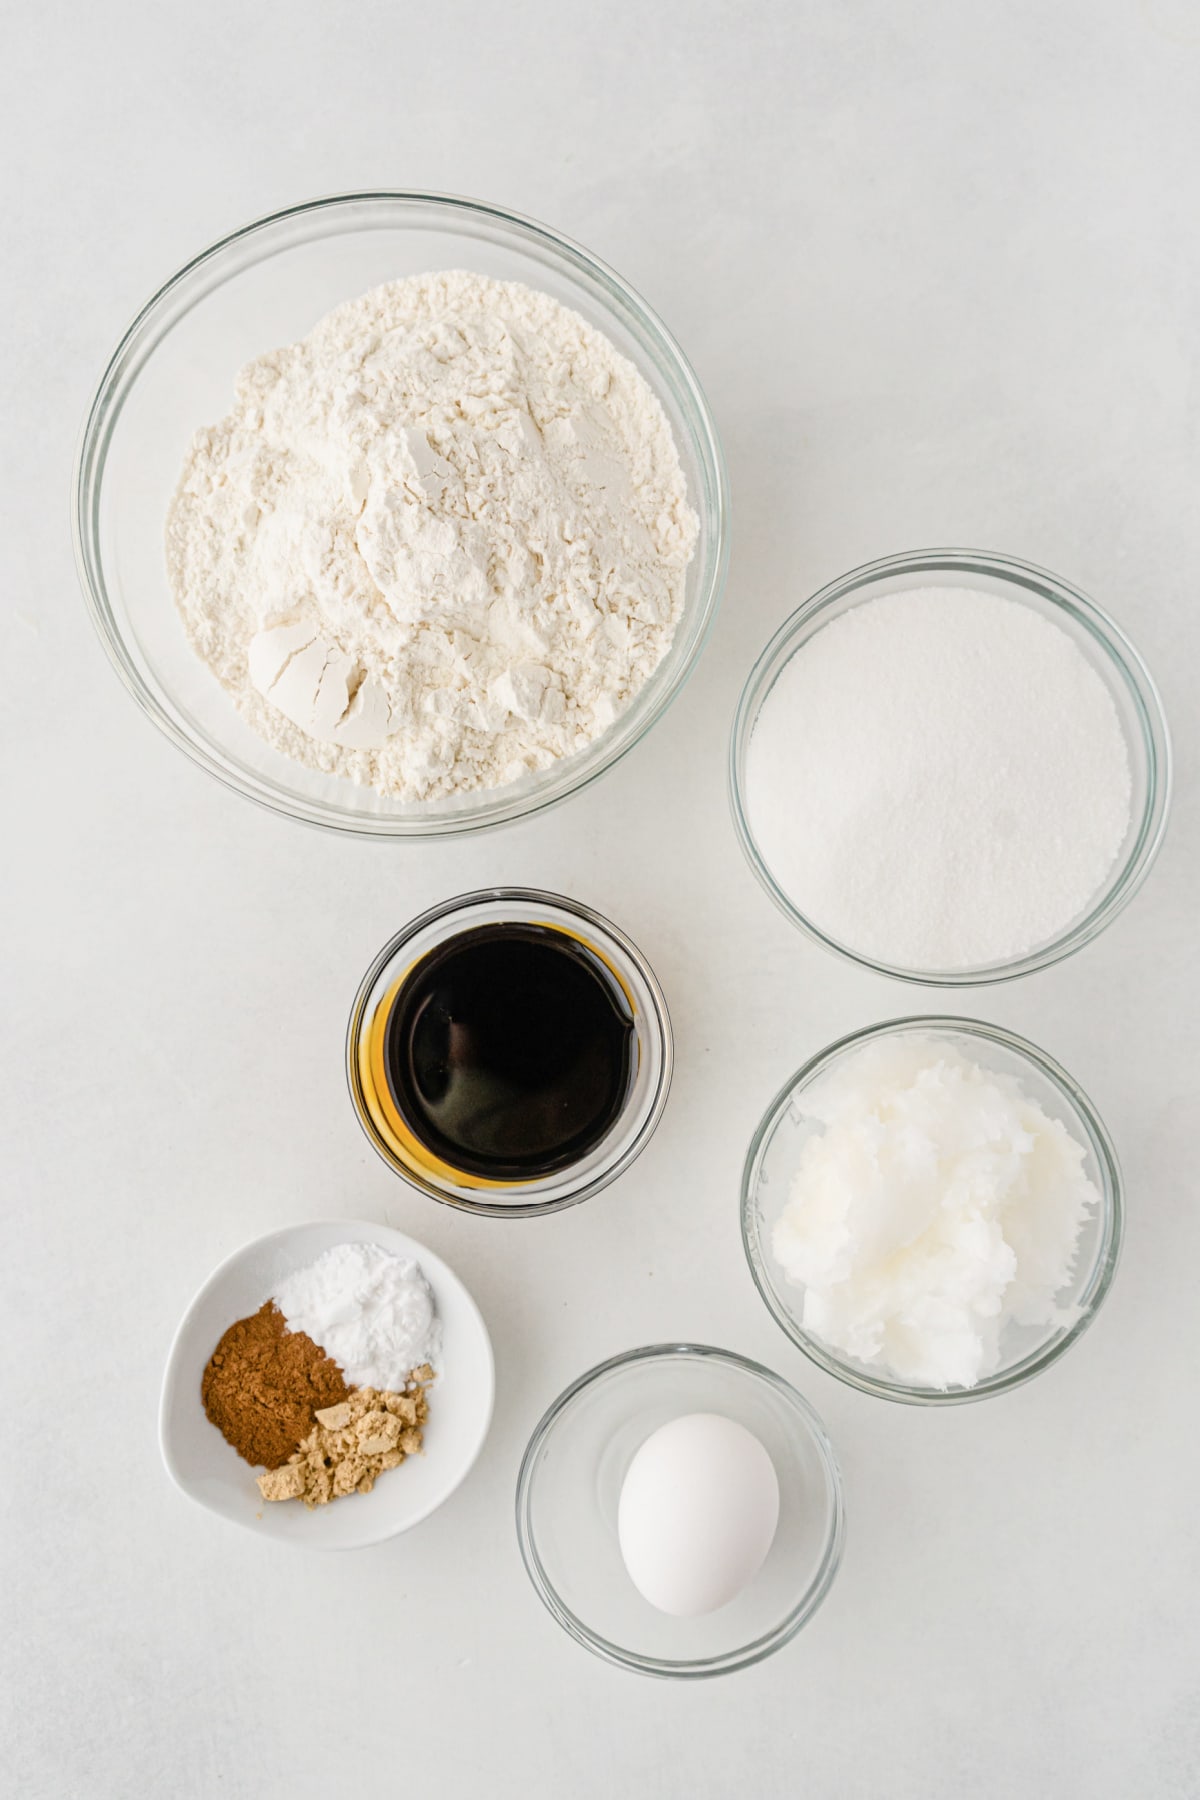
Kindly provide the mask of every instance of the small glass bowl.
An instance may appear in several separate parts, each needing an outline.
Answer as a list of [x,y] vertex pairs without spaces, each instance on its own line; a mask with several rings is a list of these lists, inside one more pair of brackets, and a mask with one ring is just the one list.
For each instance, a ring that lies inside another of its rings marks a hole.
[[[920,1405],[947,1405],[983,1399],[1022,1385],[1051,1365],[1085,1332],[1109,1290],[1117,1264],[1123,1232],[1123,1194],[1119,1164],[1108,1132],[1085,1094],[1061,1066],[1029,1042],[997,1026],[970,1019],[934,1016],[897,1019],[856,1032],[830,1045],[800,1069],[773,1099],[751,1142],[744,1168],[741,1199],[741,1231],[751,1274],[763,1300],[783,1331],[813,1362],[847,1384],[884,1399]],[[772,1254],[771,1235],[788,1197],[789,1182],[803,1143],[820,1126],[804,1112],[804,1092],[836,1062],[850,1056],[871,1040],[902,1035],[942,1039],[986,1068],[1015,1078],[1049,1116],[1059,1119],[1086,1151],[1084,1169],[1100,1193],[1100,1203],[1085,1222],[1076,1254],[1073,1278],[1056,1298],[1080,1309],[1072,1325],[1048,1330],[1008,1325],[1002,1366],[974,1386],[943,1389],[911,1385],[840,1353],[806,1330],[802,1322],[804,1287],[789,1282]]]
[[[394,1172],[434,1199],[470,1212],[493,1217],[524,1218],[557,1211],[589,1198],[624,1172],[647,1144],[666,1106],[673,1065],[673,1038],[665,999],[655,975],[636,947],[615,925],[576,901],[534,889],[507,888],[476,891],[439,904],[406,925],[380,951],[361,982],[351,1012],[346,1041],[347,1079],[356,1114],[372,1146]],[[632,1089],[614,1126],[587,1156],[563,1170],[531,1182],[483,1181],[416,1159],[398,1136],[381,1089],[387,1089],[381,1056],[382,1033],[395,986],[414,964],[450,937],[479,926],[513,922],[553,925],[587,944],[614,972],[632,1005],[638,1058]]]
[[[499,207],[423,192],[377,191],[320,198],[256,221],[203,251],[167,281],[131,324],[104,372],[88,414],[76,463],[73,517],[77,567],[93,621],[119,676],[145,714],[185,753],[229,787],[284,815],[351,833],[392,838],[462,833],[525,816],[557,803],[607,770],[645,735],[684,685],[708,638],[725,581],[728,559],[728,483],[708,402],[677,343],[644,301],[606,265],[559,233]],[[630,704],[601,737],[578,753],[504,787],[423,803],[401,801],[292,761],[253,732],[218,681],[191,649],[168,588],[163,549],[165,515],[195,429],[228,413],[238,370],[255,356],[303,337],[332,307],[391,279],[447,268],[473,270],[543,290],[602,330],[645,377],[666,411],[701,531],[686,578],[684,609],[671,648]]]
[[[1141,657],[1116,624],[1088,597],[1053,574],[1012,557],[970,550],[938,549],[891,556],[859,567],[826,586],[796,610],[766,646],[748,678],[737,707],[730,743],[729,780],[736,833],[755,876],[781,911],[814,941],[851,961],[897,979],[934,986],[978,985],[1011,979],[1058,962],[1090,942],[1116,917],[1142,885],[1160,848],[1167,823],[1171,785],[1171,756],[1168,730],[1159,693]],[[916,586],[967,586],[1023,603],[1064,629],[1104,681],[1116,706],[1128,747],[1132,780],[1131,819],[1126,839],[1108,880],[1085,913],[1054,939],[1017,958],[961,969],[914,969],[883,962],[836,939],[803,913],[775,878],[758,845],[750,820],[745,781],[746,753],[761,711],[784,667],[822,627],[859,604]]]
[[[569,1635],[604,1660],[640,1673],[687,1680],[718,1675],[762,1661],[794,1637],[825,1599],[840,1562],[844,1532],[844,1506],[840,1473],[823,1425],[807,1401],[775,1373],[734,1353],[697,1344],[663,1344],[625,1352],[588,1371],[555,1400],[532,1434],[519,1471],[516,1496],[517,1537],[527,1572],[545,1606]],[[660,1612],[641,1597],[624,1567],[617,1536],[617,1508],[624,1477],[637,1450],[652,1432],[681,1414],[712,1411],[734,1419],[758,1436],[774,1462],[780,1486],[780,1516],[775,1538],[764,1564],[742,1592],[718,1612],[680,1619]]]

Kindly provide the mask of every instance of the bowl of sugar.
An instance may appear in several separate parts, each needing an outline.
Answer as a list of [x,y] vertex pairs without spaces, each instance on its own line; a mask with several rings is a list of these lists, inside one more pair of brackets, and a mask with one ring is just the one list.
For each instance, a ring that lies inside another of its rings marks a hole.
[[1123,1230],[1122,1183],[1115,1151],[1102,1121],[1077,1083],[1047,1053],[1000,1027],[969,1019],[930,1016],[898,1019],[858,1032],[827,1047],[789,1079],[769,1105],[746,1155],[741,1196],[742,1242],[760,1295],[783,1331],[812,1361],[846,1383],[883,1399],[929,1405],[984,1399],[1021,1385],[1055,1363],[1093,1322],[1114,1278]]
[[1169,736],[1158,691],[1135,647],[1092,600],[1054,575],[1010,557],[974,551],[935,550],[891,557],[855,570],[814,595],[787,620],[761,654],[741,695],[731,739],[730,782],[735,827],[754,874],[785,915],[822,946],[884,974],[924,984],[954,986],[1006,980],[1056,962],[1091,941],[1129,902],[1149,873],[1166,828],[1171,784]]

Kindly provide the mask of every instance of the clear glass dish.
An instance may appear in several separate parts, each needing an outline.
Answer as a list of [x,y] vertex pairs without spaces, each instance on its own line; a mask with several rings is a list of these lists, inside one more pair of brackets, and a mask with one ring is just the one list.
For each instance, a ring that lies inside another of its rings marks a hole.
[[[100,381],[84,429],[76,466],[73,516],[77,563],[88,607],[111,660],[138,705],[181,749],[225,784],[278,812],[309,822],[364,835],[396,838],[465,832],[534,813],[565,798],[607,770],[649,731],[685,682],[708,637],[724,583],[728,557],[728,490],[722,455],[708,404],[685,357],[658,318],[620,277],[583,249],[544,226],[498,208],[448,196],[411,192],[349,193],[307,203],[255,222],[207,249],[170,279],[133,320]],[[468,268],[544,290],[603,330],[644,375],[666,409],[701,529],[687,577],[685,609],[667,656],[609,730],[579,754],[508,786],[437,802],[403,803],[295,763],[257,737],[187,641],[167,585],[163,547],[165,517],[192,434],[227,413],[240,366],[264,351],[300,338],[335,305],[387,280],[444,268]]]
[[[898,555],[867,564],[834,581],[803,604],[778,630],[758,659],[741,694],[730,739],[729,782],[735,830],[754,874],[779,909],[815,942],[853,962],[898,979],[934,986],[976,985],[1011,979],[1055,963],[1083,947],[1110,923],[1141,887],[1161,846],[1168,817],[1171,783],[1171,760],[1168,730],[1158,691],[1142,658],[1116,624],[1089,598],[1054,575],[1012,557],[969,550],[941,549]],[[1109,878],[1088,909],[1057,937],[1020,957],[988,965],[948,970],[908,968],[879,961],[837,940],[805,915],[775,878],[756,841],[748,813],[745,780],[746,752],[762,708],[784,667],[820,629],[845,612],[869,600],[915,586],[967,586],[1024,602],[1065,630],[1105,682],[1114,700],[1127,742],[1133,784],[1130,828]]]
[[[352,1008],[346,1039],[347,1079],[356,1114],[372,1146],[391,1170],[432,1198],[472,1213],[495,1217],[524,1218],[557,1211],[587,1199],[617,1178],[639,1155],[656,1128],[667,1101],[673,1066],[673,1039],[665,998],[651,968],[633,943],[615,925],[576,901],[536,890],[511,888],[479,891],[449,899],[409,923],[383,947],[362,980]],[[530,1181],[479,1181],[427,1160],[400,1136],[382,1057],[382,1032],[398,982],[413,965],[444,941],[469,928],[503,922],[546,923],[582,940],[614,973],[632,1007],[638,1062],[624,1107],[608,1132],[588,1155],[557,1173]]]
[[[944,1405],[980,1400],[1022,1385],[1058,1360],[1089,1326],[1109,1290],[1118,1261],[1123,1229],[1122,1179],[1112,1140],[1088,1098],[1068,1074],[1043,1051],[1003,1028],[970,1019],[933,1016],[892,1020],[849,1035],[824,1049],[793,1076],[773,1099],[750,1144],[742,1178],[741,1231],[750,1270],[761,1297],[785,1334],[816,1364],[845,1383],[881,1398],[920,1405]],[[942,1039],[984,1067],[1014,1077],[1050,1116],[1058,1118],[1086,1151],[1084,1168],[1100,1193],[1100,1203],[1084,1223],[1071,1282],[1057,1298],[1080,1309],[1072,1325],[1047,1331],[1009,1325],[1002,1341],[1003,1357],[1000,1368],[974,1386],[940,1389],[911,1385],[838,1352],[806,1329],[802,1323],[804,1288],[790,1283],[772,1253],[771,1235],[788,1197],[788,1184],[803,1142],[820,1126],[804,1110],[804,1091],[833,1065],[873,1039],[903,1034]]]
[[[821,1422],[809,1403],[776,1373],[733,1353],[697,1344],[665,1344],[632,1350],[603,1363],[576,1380],[551,1406],[532,1434],[518,1474],[515,1517],[521,1553],[532,1584],[553,1617],[572,1638],[606,1661],[640,1673],[682,1679],[711,1677],[762,1661],[792,1639],[820,1606],[838,1570],[844,1538],[844,1506],[839,1468]],[[651,1433],[676,1416],[706,1410],[735,1419],[760,1438],[774,1463],[780,1486],[780,1516],[774,1542],[759,1572],[733,1601],[708,1615],[681,1619],[658,1611],[633,1587],[620,1554],[616,1520],[621,1487],[634,1454]]]

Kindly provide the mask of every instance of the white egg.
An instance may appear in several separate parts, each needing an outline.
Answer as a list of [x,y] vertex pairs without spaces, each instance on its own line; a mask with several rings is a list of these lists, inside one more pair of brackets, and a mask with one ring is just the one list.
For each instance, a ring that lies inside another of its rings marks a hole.
[[626,1569],[641,1595],[659,1610],[682,1618],[713,1612],[733,1599],[760,1569],[775,1537],[779,1512],[779,1484],[774,1464],[761,1442],[741,1424],[713,1413],[683,1415],[654,1431],[637,1450],[626,1474],[618,1503],[618,1539]]

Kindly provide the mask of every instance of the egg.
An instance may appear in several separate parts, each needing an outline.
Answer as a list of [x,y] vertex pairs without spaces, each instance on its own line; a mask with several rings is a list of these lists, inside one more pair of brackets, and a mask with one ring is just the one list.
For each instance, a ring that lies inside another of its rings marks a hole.
[[662,1612],[683,1618],[713,1612],[731,1601],[762,1567],[773,1541],[779,1519],[779,1483],[774,1465],[762,1442],[740,1423],[718,1414],[696,1413],[678,1417],[653,1432],[634,1453],[622,1486],[618,1506],[618,1541],[627,1572],[642,1597]]

